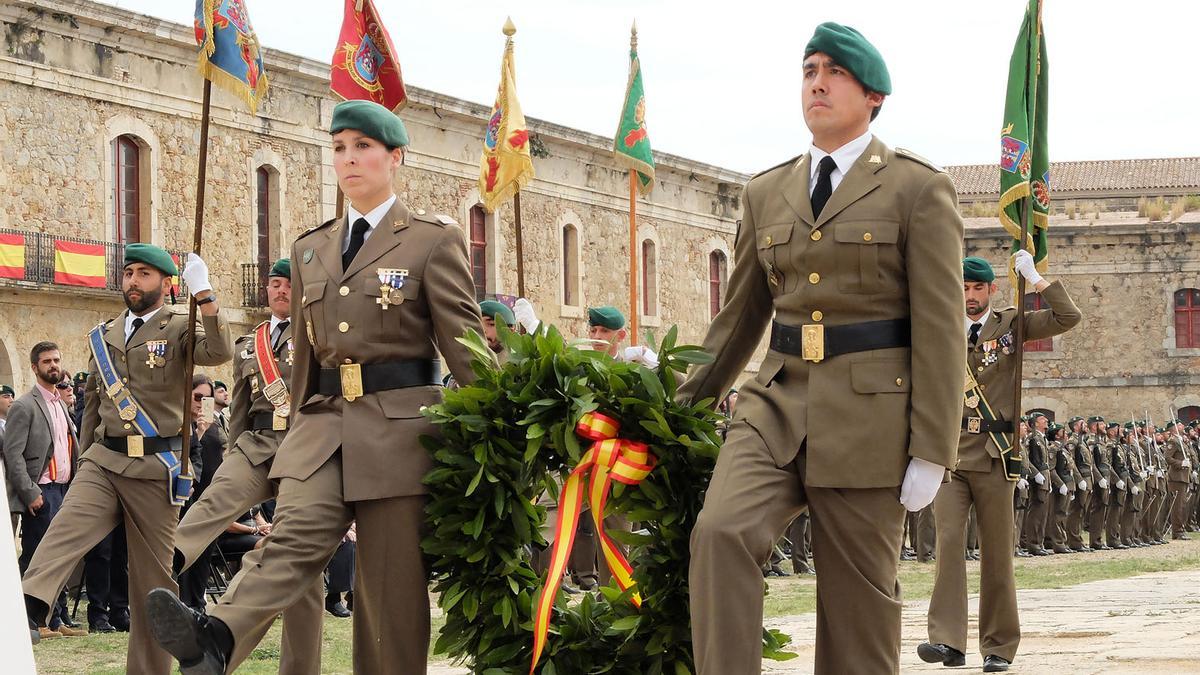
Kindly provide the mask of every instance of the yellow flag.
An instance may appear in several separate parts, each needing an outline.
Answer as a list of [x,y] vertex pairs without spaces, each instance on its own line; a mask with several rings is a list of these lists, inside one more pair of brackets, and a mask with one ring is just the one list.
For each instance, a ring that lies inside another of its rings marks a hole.
[[507,41],[502,61],[501,78],[496,100],[487,125],[480,165],[479,190],[485,211],[492,212],[503,202],[512,197],[535,176],[529,146],[529,135],[526,124],[516,93],[512,35],[517,31],[509,18],[504,28]]

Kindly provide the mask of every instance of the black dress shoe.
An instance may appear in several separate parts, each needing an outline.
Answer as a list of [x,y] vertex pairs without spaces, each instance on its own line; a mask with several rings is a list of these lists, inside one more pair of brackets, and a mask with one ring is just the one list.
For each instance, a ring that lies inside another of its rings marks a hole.
[[984,660],[983,667],[983,672],[998,672],[1007,671],[1012,662],[996,655],[987,655]]
[[189,608],[167,589],[157,588],[149,593],[147,601],[147,614],[152,633],[159,644],[178,661],[183,675],[224,675],[229,654],[232,650],[233,640],[228,628],[221,622]]
[[1129,548],[1129,547],[1124,544],[1118,543],[1114,545],[1110,547],[1110,548],[1118,550],[1123,550]]
[[940,663],[944,666],[953,667],[961,666],[965,665],[965,655],[961,652],[945,644],[924,642],[920,644],[917,649],[918,656],[926,663]]
[[1100,544],[1098,545],[1092,547],[1092,548],[1097,551],[1102,551],[1111,550],[1111,547],[1108,546],[1104,544]]
[[1031,553],[1035,556],[1047,556],[1052,554],[1052,552],[1045,549],[1037,549]]
[[130,628],[130,616],[128,610],[122,610],[113,612],[110,618],[110,623],[118,632],[129,632]]
[[340,599],[331,603],[328,599],[325,604],[326,610],[334,616],[340,618],[347,618],[353,614]]
[[1024,558],[1032,557],[1032,554],[1027,551],[1021,549],[1016,551],[1015,556]]
[[116,628],[112,626],[110,622],[106,619],[100,619],[93,623],[89,623],[89,633],[112,633],[116,632]]

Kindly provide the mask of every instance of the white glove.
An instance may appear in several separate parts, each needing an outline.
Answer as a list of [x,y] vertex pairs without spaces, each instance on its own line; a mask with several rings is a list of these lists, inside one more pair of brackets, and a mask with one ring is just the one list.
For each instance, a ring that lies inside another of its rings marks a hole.
[[1161,479],[1165,477],[1165,476],[1164,472],[1160,469],[1161,470],[1157,470],[1157,478]]
[[1198,476],[1197,472],[1193,471],[1191,475],[1192,475],[1193,480],[1200,478],[1200,476]]
[[526,298],[519,298],[515,301],[513,309],[514,315],[517,321],[525,330],[529,334],[535,334],[539,326],[540,322],[536,315],[532,305]]
[[1032,255],[1027,251],[1021,250],[1013,255],[1013,265],[1016,271],[1024,277],[1031,284],[1035,286],[1045,280],[1037,271]]
[[945,467],[914,456],[909,462],[902,485],[899,502],[910,512],[920,511],[933,501],[945,475]]
[[1140,472],[1140,477],[1144,480],[1149,477],[1148,476],[1148,471],[1144,470]]
[[1189,468],[1191,464],[1189,459],[1185,458],[1182,461],[1181,466],[1184,468]]
[[1087,490],[1088,486],[1086,480],[1081,480],[1078,484],[1078,489],[1081,490]]
[[1034,475],[1035,482],[1039,485],[1043,485],[1045,482],[1044,474],[1038,473]]
[[1125,489],[1125,483],[1122,479],[1118,479],[1116,483],[1116,489],[1121,490]]
[[1016,482],[1017,489],[1022,490],[1026,490],[1028,487],[1028,482],[1025,478],[1021,478]]
[[1060,495],[1066,496],[1067,495],[1069,491],[1068,487],[1066,484],[1062,485],[1061,485],[1058,491]]
[[1075,499],[1075,495],[1073,494],[1071,494],[1069,498],[1069,501],[1074,501]]
[[1106,478],[1100,478],[1098,482],[1098,487],[1101,489],[1107,489],[1108,486],[1108,482]]
[[1139,494],[1139,488],[1135,485],[1131,487],[1131,492],[1134,496]]
[[209,271],[205,262],[194,253],[189,253],[181,275],[191,295],[195,296],[199,293],[213,290],[209,281]]
[[658,367],[657,353],[645,346],[632,346],[624,349],[623,358],[624,362],[638,363],[652,370]]

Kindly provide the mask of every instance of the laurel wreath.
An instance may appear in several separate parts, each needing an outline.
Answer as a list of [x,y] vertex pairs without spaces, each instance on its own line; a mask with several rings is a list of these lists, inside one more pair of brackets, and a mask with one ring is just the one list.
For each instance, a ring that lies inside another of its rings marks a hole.
[[[636,487],[616,486],[607,513],[619,513],[642,528],[639,532],[610,532],[613,539],[627,546],[643,607],[636,609],[625,594],[610,585],[572,600],[559,593],[539,671],[544,675],[575,673],[693,673],[687,578],[690,533],[699,513],[721,441],[709,400],[688,407],[675,401],[677,378],[692,364],[710,360],[697,345],[676,345],[677,331],[673,327],[657,347],[660,363],[657,372],[569,344],[553,326],[537,336],[515,334],[498,324],[499,338],[511,355],[503,368],[492,366],[491,353],[481,337],[473,333],[460,340],[477,356],[472,366],[478,379],[472,385],[446,392],[444,401],[424,411],[441,429],[441,436],[421,439],[436,463],[425,480],[430,490],[424,550],[431,559],[434,588],[446,620],[433,649],[485,675],[529,672],[532,655],[532,612],[543,582],[529,564],[531,548],[547,546],[541,532],[547,513],[535,500],[544,491],[556,496],[556,478],[570,471],[588,448],[573,432],[583,414],[598,410],[620,421],[622,438],[647,443],[659,462],[649,477]],[[778,631],[764,631],[764,656],[780,660],[792,656],[782,650],[791,640]]]

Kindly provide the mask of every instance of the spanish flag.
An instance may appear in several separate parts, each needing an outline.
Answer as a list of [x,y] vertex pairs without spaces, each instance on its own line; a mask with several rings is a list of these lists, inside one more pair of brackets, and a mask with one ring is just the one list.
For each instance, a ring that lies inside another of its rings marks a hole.
[[105,250],[103,244],[85,244],[71,241],[57,240],[54,242],[55,258],[55,267],[54,282],[58,284],[102,288],[106,286]]
[[0,234],[0,277],[4,278],[25,279],[25,239],[23,234]]
[[487,212],[494,212],[497,207],[520,191],[535,176],[529,146],[529,135],[516,92],[512,37],[517,31],[510,18],[503,28],[507,41],[502,61],[501,78],[496,100],[487,124],[480,167],[479,189],[483,206]]

